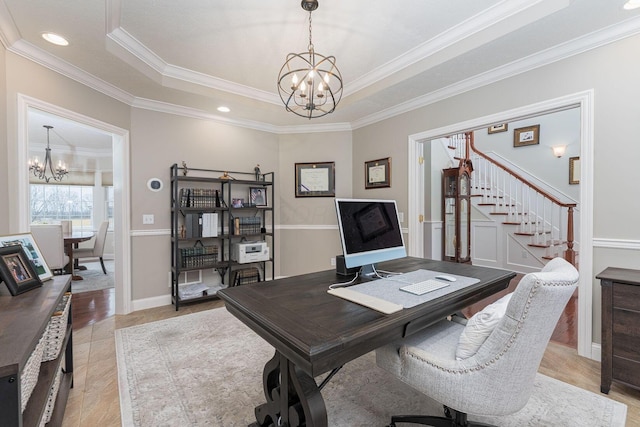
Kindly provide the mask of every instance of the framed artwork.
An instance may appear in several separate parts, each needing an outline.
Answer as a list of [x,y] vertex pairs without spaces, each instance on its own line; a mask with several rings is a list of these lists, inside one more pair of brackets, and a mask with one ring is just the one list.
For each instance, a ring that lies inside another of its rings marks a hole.
[[488,127],[488,134],[492,134],[497,133],[504,132],[508,130],[508,126],[507,122],[502,124],[498,124],[494,125]]
[[266,188],[262,187],[249,187],[249,199],[251,204],[258,207],[262,206],[266,206],[268,205]]
[[14,296],[23,293],[35,288],[43,286],[25,251],[21,245],[13,245],[0,248],[0,277],[7,286],[10,292]]
[[539,144],[539,138],[540,124],[531,126],[520,128],[514,130],[514,147],[518,147],[531,145],[535,145]]
[[242,198],[233,198],[231,204],[233,208],[240,208],[244,207],[244,199]]
[[580,183],[580,176],[581,172],[580,163],[580,157],[570,157],[569,160],[569,184],[573,185]]
[[321,163],[295,163],[295,197],[335,197],[335,162],[323,162]]
[[387,157],[382,159],[373,160],[365,162],[365,189],[391,187],[391,183],[390,179],[391,175],[391,158]]
[[22,246],[29,260],[41,281],[45,281],[50,279],[54,276],[46,263],[45,259],[35,241],[31,233],[23,233],[23,234],[0,236],[0,248],[12,246]]

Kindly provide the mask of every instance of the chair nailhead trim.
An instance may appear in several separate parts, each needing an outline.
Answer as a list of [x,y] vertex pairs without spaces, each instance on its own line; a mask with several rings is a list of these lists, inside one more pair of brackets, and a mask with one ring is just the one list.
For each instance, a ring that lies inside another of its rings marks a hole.
[[470,371],[477,371],[486,368],[495,363],[503,357],[515,341],[521,330],[523,322],[526,320],[532,301],[540,286],[575,286],[577,282],[565,281],[548,283],[537,280],[532,287],[529,293],[522,316],[517,324],[515,333],[510,337],[508,342],[504,348],[495,356],[490,360],[481,365],[476,366],[472,368],[466,368],[454,369],[442,367],[420,357],[414,354],[408,354],[408,356],[414,358],[435,368],[444,372],[458,374],[467,373]]

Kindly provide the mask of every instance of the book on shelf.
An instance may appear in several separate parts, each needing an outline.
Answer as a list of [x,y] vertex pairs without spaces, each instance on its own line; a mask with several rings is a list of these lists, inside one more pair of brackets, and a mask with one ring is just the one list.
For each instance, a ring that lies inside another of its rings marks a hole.
[[218,245],[211,245],[209,246],[197,246],[186,248],[180,248],[181,262],[182,268],[196,268],[201,267],[205,268],[218,262],[219,258]]
[[261,234],[261,218],[257,216],[253,217],[238,217],[234,218],[234,235],[251,234]]
[[218,237],[218,213],[202,213],[202,237]]
[[219,190],[217,190],[206,188],[181,188],[179,192],[179,201],[180,207],[191,208],[201,208],[203,209],[219,207],[221,206],[221,199]]

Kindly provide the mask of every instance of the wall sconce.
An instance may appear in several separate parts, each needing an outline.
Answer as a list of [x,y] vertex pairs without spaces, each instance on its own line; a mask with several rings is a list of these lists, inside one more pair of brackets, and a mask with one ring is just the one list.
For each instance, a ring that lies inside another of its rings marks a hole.
[[565,154],[566,150],[566,145],[559,145],[557,146],[553,146],[551,147],[554,155],[559,158],[563,156]]

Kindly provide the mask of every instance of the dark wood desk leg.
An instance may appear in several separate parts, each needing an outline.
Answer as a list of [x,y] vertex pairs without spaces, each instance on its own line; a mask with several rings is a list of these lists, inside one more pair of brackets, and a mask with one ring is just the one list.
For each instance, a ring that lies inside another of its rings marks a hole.
[[293,427],[327,427],[327,418],[326,407],[319,389],[314,379],[298,368],[285,357],[277,351],[274,356],[265,366],[263,373],[263,384],[265,396],[267,402],[255,408],[256,422],[250,426],[254,427],[280,426]]

